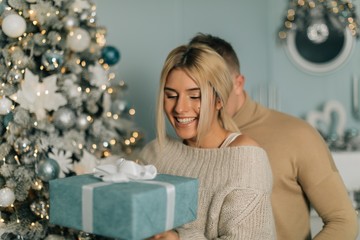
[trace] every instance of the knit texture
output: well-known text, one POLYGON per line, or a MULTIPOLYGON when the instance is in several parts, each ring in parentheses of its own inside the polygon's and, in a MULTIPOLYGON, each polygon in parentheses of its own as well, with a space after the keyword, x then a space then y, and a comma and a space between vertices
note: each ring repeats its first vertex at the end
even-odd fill
POLYGON ((267 153, 273 173, 273 181, 272 204, 275 220, 278 240, 298 240, 313 239, 310 235, 310 202, 324 221, 324 227, 319 234, 313 237, 317 240, 352 240, 356 239, 358 227, 356 212, 352 205, 345 187, 326 144, 318 132, 306 122, 302 120, 283 113, 266 108, 253 101, 247 96, 244 104, 234 118, 241 132, 256 140, 267 153))
POLYGON ((230 147, 215 149, 206 149, 189 147, 176 140, 169 140, 164 147, 160 150, 156 140, 150 143, 141 151, 141 158, 145 164, 154 164, 160 173, 170 174, 191 177, 199 179, 199 196, 197 220, 177 229, 181 239, 234 239, 239 240, 264 239, 275 239, 275 229, 272 212, 271 203, 272 175, 266 154, 262 148, 251 146, 230 147))

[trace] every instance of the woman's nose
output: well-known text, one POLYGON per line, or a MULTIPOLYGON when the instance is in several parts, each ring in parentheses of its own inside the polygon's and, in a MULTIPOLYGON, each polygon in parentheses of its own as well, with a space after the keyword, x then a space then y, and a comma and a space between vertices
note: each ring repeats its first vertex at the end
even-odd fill
POLYGON ((185 97, 179 97, 176 103, 175 108, 175 112, 179 113, 188 111, 189 107, 189 102, 187 98, 185 97))

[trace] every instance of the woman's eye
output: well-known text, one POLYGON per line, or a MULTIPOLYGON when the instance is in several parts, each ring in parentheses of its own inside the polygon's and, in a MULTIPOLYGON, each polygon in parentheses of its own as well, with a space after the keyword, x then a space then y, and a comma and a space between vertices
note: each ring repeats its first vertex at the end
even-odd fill
POLYGON ((200 99, 202 97, 197 95, 195 96, 190 96, 191 99, 200 99))
POLYGON ((166 95, 166 98, 171 99, 173 99, 177 97, 177 95, 166 95))

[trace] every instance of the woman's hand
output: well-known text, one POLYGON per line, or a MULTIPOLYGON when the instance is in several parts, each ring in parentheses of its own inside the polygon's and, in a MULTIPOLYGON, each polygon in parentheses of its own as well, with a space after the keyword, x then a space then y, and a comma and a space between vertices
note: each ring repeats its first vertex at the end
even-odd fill
POLYGON ((173 230, 172 230, 165 232, 155 235, 153 237, 146 239, 149 240, 180 240, 179 236, 177 232, 173 230))

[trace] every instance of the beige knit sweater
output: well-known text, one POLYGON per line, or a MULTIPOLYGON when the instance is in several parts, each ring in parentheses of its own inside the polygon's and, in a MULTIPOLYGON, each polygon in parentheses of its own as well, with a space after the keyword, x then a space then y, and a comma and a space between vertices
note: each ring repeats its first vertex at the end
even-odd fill
POLYGON ((181 239, 187 240, 192 239, 210 239, 263 240, 276 238, 275 228, 271 205, 272 175, 265 150, 252 146, 230 147, 215 149, 206 149, 189 147, 176 140, 169 140, 161 151, 156 141, 152 141, 142 150, 140 157, 145 164, 154 164, 160 173, 199 178, 199 197, 197 217, 196 221, 187 224, 177 229, 181 239))

